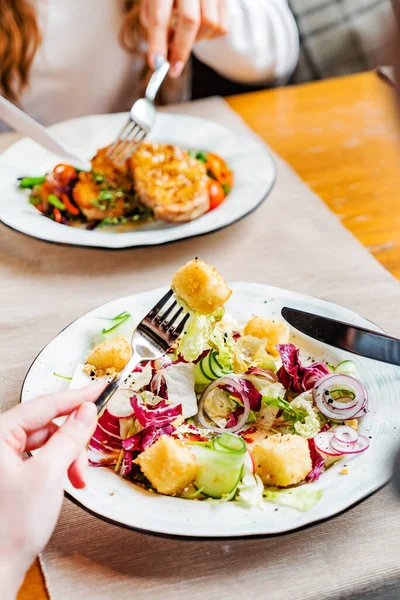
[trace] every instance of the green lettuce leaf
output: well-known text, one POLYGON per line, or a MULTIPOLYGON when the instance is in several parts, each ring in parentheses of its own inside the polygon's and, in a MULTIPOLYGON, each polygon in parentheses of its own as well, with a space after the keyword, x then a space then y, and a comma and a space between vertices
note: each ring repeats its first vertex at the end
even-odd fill
POLYGON ((200 315, 196 313, 192 313, 189 318, 186 325, 185 332, 180 341, 179 352, 186 361, 193 362, 208 346, 208 341, 210 338, 214 321, 212 315, 200 315))
POLYGON ((264 497, 268 502, 294 508, 300 511, 307 511, 315 507, 323 495, 323 489, 316 489, 310 485, 306 484, 296 488, 287 489, 267 488, 264 492, 264 497))
POLYGON ((313 407, 312 392, 308 391, 295 398, 291 403, 291 408, 298 412, 303 412, 304 414, 303 418, 295 423, 294 424, 294 429, 297 434, 305 438, 310 438, 315 436, 320 430, 323 424, 323 423, 319 417, 317 410, 313 407))

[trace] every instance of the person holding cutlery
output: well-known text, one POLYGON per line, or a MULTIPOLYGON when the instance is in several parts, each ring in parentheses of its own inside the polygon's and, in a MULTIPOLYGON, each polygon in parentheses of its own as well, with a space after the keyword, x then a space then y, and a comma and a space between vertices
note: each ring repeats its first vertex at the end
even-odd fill
POLYGON ((285 0, 157 0, 11 0, 1 0, 0 23, 0 93, 17 104, 26 112, 45 125, 88 114, 125 111, 142 95, 156 55, 167 56, 171 64, 170 73, 160 93, 160 99, 163 104, 190 99, 190 59, 191 54, 226 78, 246 84, 269 85, 286 82, 295 68, 298 56, 298 36, 295 20, 285 0))

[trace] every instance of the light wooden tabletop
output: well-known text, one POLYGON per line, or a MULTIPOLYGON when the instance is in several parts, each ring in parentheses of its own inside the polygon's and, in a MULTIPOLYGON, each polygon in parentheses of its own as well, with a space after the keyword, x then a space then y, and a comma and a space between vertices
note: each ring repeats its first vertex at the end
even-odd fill
MULTIPOLYGON (((400 278, 400 211, 397 206, 400 187, 400 147, 392 89, 373 72, 339 79, 237 96, 229 99, 229 103, 260 136, 295 169, 302 178, 327 204, 343 223, 395 277, 400 278)), ((45 600, 47 596, 38 563, 34 563, 28 573, 17 600, 45 600)))

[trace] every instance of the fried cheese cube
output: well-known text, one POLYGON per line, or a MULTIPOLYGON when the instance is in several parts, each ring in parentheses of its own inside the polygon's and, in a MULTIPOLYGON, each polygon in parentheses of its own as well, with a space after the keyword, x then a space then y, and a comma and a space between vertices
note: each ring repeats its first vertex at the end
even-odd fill
POLYGON ((168 495, 177 495, 193 482, 197 474, 198 468, 194 454, 185 446, 180 441, 165 435, 158 440, 139 455, 136 461, 139 465, 142 471, 155 489, 160 493, 168 495))
POLYGON ((307 440, 298 435, 284 434, 275 434, 268 437, 253 447, 252 454, 254 460, 256 473, 260 476, 264 484, 285 487, 296 484, 303 481, 312 468, 312 464, 307 440))
POLYGON ((221 276, 215 268, 208 265, 201 260, 195 259, 187 263, 176 272, 173 278, 172 284, 174 289, 177 294, 187 305, 192 311, 202 314, 211 314, 224 305, 232 293, 221 276))
POLYGON ((244 334, 262 339, 266 338, 267 340, 266 350, 272 355, 276 357, 280 355, 276 347, 277 344, 285 344, 289 342, 289 327, 283 322, 276 320, 269 320, 265 318, 257 316, 254 316, 249 320, 244 329, 244 334))
POLYGON ((96 345, 90 352, 86 359, 86 363, 93 365, 97 369, 105 370, 107 369, 114 368, 117 372, 121 371, 130 358, 132 353, 131 345, 125 337, 120 336, 110 340, 106 340, 96 345))

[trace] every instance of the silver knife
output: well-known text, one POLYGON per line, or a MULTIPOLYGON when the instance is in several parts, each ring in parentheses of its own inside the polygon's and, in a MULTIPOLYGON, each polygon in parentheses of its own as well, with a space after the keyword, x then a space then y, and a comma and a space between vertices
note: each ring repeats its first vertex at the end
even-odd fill
POLYGON ((291 325, 303 333, 321 342, 358 355, 384 362, 400 366, 400 339, 370 330, 362 327, 288 307, 283 307, 281 313, 285 320, 291 325))

